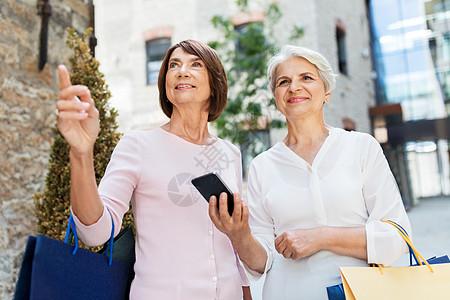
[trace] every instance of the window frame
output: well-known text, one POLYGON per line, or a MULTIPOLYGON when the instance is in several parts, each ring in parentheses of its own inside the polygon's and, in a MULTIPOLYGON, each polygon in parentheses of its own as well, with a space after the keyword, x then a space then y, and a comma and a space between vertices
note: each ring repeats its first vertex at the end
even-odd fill
POLYGON ((146 83, 148 86, 152 85, 156 85, 158 82, 159 71, 165 54, 171 45, 171 37, 162 37, 160 38, 151 39, 145 41, 146 65, 146 83), (154 49, 154 53, 152 53, 152 49, 154 49), (160 49, 164 48, 164 50, 160 49))
POLYGON ((348 75, 348 63, 346 45, 346 32, 345 28, 342 23, 341 25, 339 22, 336 26, 336 42, 337 48, 338 64, 338 68, 340 73, 346 75, 348 75))

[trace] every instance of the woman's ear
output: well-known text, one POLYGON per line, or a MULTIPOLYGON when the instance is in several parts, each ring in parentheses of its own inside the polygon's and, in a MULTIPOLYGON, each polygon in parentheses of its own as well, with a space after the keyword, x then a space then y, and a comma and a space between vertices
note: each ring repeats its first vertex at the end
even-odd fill
POLYGON ((328 104, 330 101, 332 93, 327 93, 329 94, 325 94, 324 104, 328 104))

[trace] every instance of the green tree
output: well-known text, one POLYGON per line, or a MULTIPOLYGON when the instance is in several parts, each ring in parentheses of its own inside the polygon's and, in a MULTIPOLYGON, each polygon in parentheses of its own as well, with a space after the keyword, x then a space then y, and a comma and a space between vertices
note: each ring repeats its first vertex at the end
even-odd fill
MULTIPOLYGON (((92 28, 86 31, 83 37, 79 37, 73 28, 69 28, 66 44, 74 52, 69 59, 68 67, 71 71, 71 82, 75 85, 85 85, 90 89, 92 98, 99 112, 100 124, 99 134, 94 147, 94 165, 97 184, 103 176, 113 150, 122 135, 117 130, 118 126, 116 122, 117 112, 114 108, 109 107, 108 102, 111 95, 103 75, 99 70, 99 62, 90 54, 90 50, 86 42, 92 28)), ((63 241, 70 212, 70 177, 69 146, 55 126, 53 129, 55 136, 51 149, 45 191, 34 195, 35 211, 38 223, 38 233, 63 241)), ((124 226, 132 223, 132 218, 130 210, 124 218, 124 226)))
MULTIPOLYGON (((271 129, 285 127, 285 121, 275 117, 273 112, 276 108, 275 100, 269 90, 266 76, 267 64, 271 56, 278 50, 277 43, 273 30, 276 24, 282 15, 279 5, 275 2, 269 4, 265 12, 265 22, 254 22, 235 27, 230 17, 217 15, 212 18, 211 23, 222 35, 220 39, 207 43, 213 48, 217 50, 222 59, 226 70, 230 92, 227 106, 217 121, 213 123, 217 130, 220 137, 229 139, 234 143, 240 145, 243 152, 245 165, 246 156, 253 157, 265 150, 270 145, 269 134, 271 129)), ((289 40, 300 38, 303 34, 303 29, 293 24, 289 40)), ((242 13, 248 12, 248 0, 237 0, 236 3, 242 13)))

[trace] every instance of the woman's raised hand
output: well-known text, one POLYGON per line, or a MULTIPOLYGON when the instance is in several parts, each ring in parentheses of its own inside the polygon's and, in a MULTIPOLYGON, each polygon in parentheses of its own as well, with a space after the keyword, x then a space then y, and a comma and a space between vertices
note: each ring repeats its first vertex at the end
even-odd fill
POLYGON ((68 70, 63 64, 58 67, 59 74, 60 90, 60 100, 57 101, 56 105, 58 112, 57 128, 71 147, 71 151, 79 155, 87 153, 92 150, 99 131, 99 114, 91 97, 89 89, 85 86, 71 84, 68 70))

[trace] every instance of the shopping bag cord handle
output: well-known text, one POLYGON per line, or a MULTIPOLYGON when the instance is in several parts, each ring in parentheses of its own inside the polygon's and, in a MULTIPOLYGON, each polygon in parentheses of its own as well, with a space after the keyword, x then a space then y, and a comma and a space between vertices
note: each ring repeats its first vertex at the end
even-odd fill
MULTIPOLYGON (((413 245, 407 233, 401 226, 394 222, 389 220, 385 221, 381 221, 383 222, 391 225, 397 228, 398 231, 407 244, 408 246, 410 251, 410 255, 412 254, 416 260, 416 261, 419 265, 423 265, 424 264, 428 266, 429 269, 433 274, 434 272, 433 268, 430 265, 423 257, 413 245)), ((410 257, 410 263, 412 266, 412 260, 410 257)), ((381 271, 381 266, 379 265, 378 265, 380 269, 381 271)))
POLYGON ((64 243, 68 243, 71 231, 73 232, 74 238, 74 243, 75 245, 72 255, 75 255, 79 247, 77 235, 76 228, 73 218, 72 213, 69 218, 67 229, 65 238, 64 243))
MULTIPOLYGON (((72 251, 72 255, 75 255, 79 247, 79 246, 77 234, 75 223, 72 214, 70 214, 68 224, 64 241, 64 243, 68 243, 69 241, 70 233, 73 232, 74 240, 74 250, 72 251)), ((112 263, 113 252, 114 232, 114 222, 112 218, 111 214, 110 214, 112 226, 111 235, 111 237, 109 241, 107 247, 106 252, 107 254, 109 250, 109 264, 111 267, 112 263)))
POLYGON ((105 252, 108 253, 109 250, 109 263, 110 267, 112 265, 113 251, 114 233, 114 222, 112 218, 111 214, 110 214, 112 226, 111 236, 107 246, 107 248, 105 252))
MULTIPOLYGON (((409 244, 407 242, 408 249, 409 247, 410 259, 410 263, 411 267, 413 264, 413 257, 416 263, 416 264, 421 265, 421 264, 413 250, 409 244)), ((390 224, 396 227, 401 233, 405 235, 409 238, 409 236, 406 230, 399 224, 390 220, 386 221, 384 221, 382 222, 389 223, 390 221, 390 224)))

